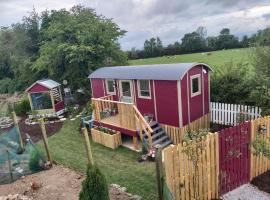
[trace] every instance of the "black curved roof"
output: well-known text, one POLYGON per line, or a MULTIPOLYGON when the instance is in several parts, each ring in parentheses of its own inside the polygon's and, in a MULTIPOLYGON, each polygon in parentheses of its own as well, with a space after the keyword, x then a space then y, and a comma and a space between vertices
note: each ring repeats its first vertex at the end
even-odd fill
POLYGON ((142 65, 124 66, 104 67, 98 69, 89 75, 88 78, 94 78, 117 79, 126 79, 131 80, 135 79, 144 80, 178 80, 183 78, 184 76, 188 71, 190 69, 195 66, 200 65, 206 66, 209 70, 212 70, 211 67, 206 64, 200 63, 195 63, 197 62, 193 63, 187 63, 165 64, 142 65))

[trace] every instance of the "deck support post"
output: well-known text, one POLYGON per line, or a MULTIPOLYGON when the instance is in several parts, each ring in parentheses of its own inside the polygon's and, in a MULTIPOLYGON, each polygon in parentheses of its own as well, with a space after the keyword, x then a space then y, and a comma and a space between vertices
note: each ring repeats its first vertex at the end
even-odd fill
POLYGON ((137 136, 133 136, 133 143, 134 149, 138 150, 138 140, 137 136))

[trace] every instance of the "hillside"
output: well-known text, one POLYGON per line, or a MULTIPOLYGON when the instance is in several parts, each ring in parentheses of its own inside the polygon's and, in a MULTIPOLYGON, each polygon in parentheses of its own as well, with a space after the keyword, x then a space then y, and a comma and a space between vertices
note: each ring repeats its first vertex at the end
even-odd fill
POLYGON ((155 64, 176 63, 187 62, 202 62, 208 64, 212 67, 215 68, 224 66, 229 63, 231 62, 236 63, 242 62, 246 64, 250 62, 249 57, 251 49, 231 49, 229 50, 225 50, 215 51, 208 53, 196 53, 179 55, 171 56, 167 56, 152 58, 133 60, 129 61, 130 65, 134 65, 155 64))

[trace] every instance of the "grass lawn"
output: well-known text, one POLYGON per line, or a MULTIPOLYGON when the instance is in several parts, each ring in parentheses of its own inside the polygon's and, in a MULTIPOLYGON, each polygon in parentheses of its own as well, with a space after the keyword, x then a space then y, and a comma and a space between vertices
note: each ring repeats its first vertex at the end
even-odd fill
POLYGON ((211 55, 207 55, 206 53, 196 53, 179 55, 171 56, 166 56, 154 58, 131 60, 129 62, 130 65, 135 65, 154 64, 162 64, 171 63, 192 62, 202 62, 208 64, 215 69, 216 68, 225 66, 232 61, 235 63, 243 62, 244 63, 250 63, 249 56, 251 50, 247 49, 233 49, 231 50, 225 50, 215 51, 211 52, 211 55))
MULTIPOLYGON (((137 194, 143 197, 143 199, 148 200, 157 199, 157 195, 155 171, 155 163, 138 163, 137 161, 138 153, 135 152, 123 147, 121 147, 115 150, 112 150, 101 145, 91 142, 94 160, 98 165, 103 174, 105 175, 108 183, 115 183, 127 188, 129 193, 137 194)), ((49 138, 49 144, 52 154, 54 160, 59 163, 81 172, 85 172, 87 162, 82 135, 79 134, 79 128, 80 120, 74 121, 66 121, 60 132, 50 137, 49 138)))

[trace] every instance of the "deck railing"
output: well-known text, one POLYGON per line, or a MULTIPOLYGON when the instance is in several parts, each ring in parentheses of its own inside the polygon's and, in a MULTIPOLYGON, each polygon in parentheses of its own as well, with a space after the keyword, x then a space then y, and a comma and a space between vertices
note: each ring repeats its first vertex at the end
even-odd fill
POLYGON ((122 102, 114 101, 112 97, 113 96, 105 96, 107 97, 97 98, 92 98, 92 102, 94 106, 94 119, 97 121, 101 122, 105 119, 110 117, 117 116, 119 126, 126 129, 133 130, 137 131, 138 129, 140 132, 140 137, 142 141, 143 139, 143 131, 148 137, 148 141, 150 148, 152 145, 152 135, 153 131, 152 129, 142 115, 135 105, 131 103, 122 102))

